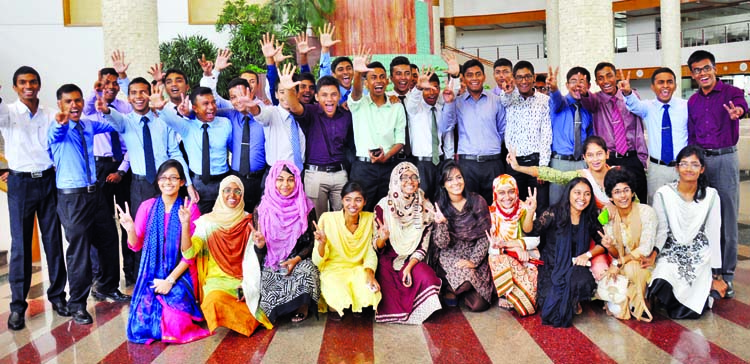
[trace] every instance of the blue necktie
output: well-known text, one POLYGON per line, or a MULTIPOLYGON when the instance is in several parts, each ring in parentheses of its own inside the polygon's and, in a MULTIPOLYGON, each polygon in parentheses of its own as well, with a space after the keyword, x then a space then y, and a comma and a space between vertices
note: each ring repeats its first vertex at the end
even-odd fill
POLYGON ((153 183, 155 179, 156 175, 156 171, 154 154, 153 150, 152 139, 149 126, 148 127, 149 118, 144 115, 141 119, 143 126, 142 130, 143 136, 143 142, 145 162, 145 173, 146 179, 149 183, 153 183))
POLYGON ((673 152, 673 148, 671 126, 671 120, 668 111, 670 104, 664 104, 663 107, 662 125, 661 144, 661 160, 666 163, 671 163, 674 159, 673 152))
POLYGON ((78 131, 78 133, 84 161, 86 174, 86 181, 89 186, 91 183, 91 170, 89 162, 89 157, 87 145, 86 140, 84 134, 84 130, 81 122, 78 122, 74 128, 78 131))
POLYGON ((209 124, 204 122, 202 126, 203 131, 202 146, 202 166, 201 181, 205 184, 209 184, 211 175, 210 170, 210 147, 208 130, 209 124))
POLYGON ((299 171, 303 171, 303 164, 301 154, 301 150, 299 134, 299 127, 295 119, 290 115, 288 117, 290 120, 290 140, 292 148, 294 163, 297 167, 299 171))
POLYGON ((339 104, 343 104, 343 103, 347 102, 349 96, 351 92, 351 88, 350 90, 346 90, 346 91, 342 96, 340 100, 339 104))

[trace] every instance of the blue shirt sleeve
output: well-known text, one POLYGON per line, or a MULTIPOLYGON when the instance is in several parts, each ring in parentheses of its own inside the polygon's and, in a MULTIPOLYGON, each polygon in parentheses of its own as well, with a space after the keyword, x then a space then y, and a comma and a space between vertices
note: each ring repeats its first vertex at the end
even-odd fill
POLYGON ((331 53, 327 52, 326 53, 322 53, 320 57, 319 70, 319 78, 332 75, 330 54, 331 53))
POLYGON ((269 87, 269 91, 271 100, 274 105, 278 105, 279 101, 276 97, 276 80, 278 77, 277 69, 276 65, 267 65, 267 76, 266 76, 269 87))

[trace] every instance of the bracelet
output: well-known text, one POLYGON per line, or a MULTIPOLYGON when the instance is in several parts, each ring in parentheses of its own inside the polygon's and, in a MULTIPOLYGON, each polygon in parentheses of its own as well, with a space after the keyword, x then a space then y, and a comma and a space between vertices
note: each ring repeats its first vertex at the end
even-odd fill
POLYGON ((585 253, 588 258, 591 259, 592 259, 593 255, 592 255, 591 251, 588 251, 585 253))
POLYGON ((611 263, 613 265, 616 267, 619 267, 619 263, 617 259, 613 259, 611 263))
POLYGON ((173 285, 177 282, 174 279, 168 276, 165 280, 171 284, 173 285))

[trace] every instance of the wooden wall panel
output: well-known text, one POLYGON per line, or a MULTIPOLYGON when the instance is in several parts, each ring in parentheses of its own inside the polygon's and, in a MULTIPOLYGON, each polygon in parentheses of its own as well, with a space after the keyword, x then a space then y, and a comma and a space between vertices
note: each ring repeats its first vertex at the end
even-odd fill
POLYGON ((332 55, 352 54, 352 49, 357 49, 362 45, 371 49, 372 54, 416 54, 415 23, 414 1, 421 0, 401 0, 397 1, 385 0, 339 0, 332 20, 336 27, 335 39, 342 39, 341 43, 332 49, 332 55))

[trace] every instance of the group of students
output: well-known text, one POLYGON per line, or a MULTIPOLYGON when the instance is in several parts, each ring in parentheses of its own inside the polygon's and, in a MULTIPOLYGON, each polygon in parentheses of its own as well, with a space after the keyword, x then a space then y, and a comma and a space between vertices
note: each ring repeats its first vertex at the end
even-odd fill
POLYGON ((221 325, 249 336, 259 324, 269 328, 282 316, 299 323, 312 312, 328 311, 331 319, 372 306, 376 321, 419 324, 444 305, 455 306, 460 298, 470 310, 483 311, 493 303, 524 316, 540 311, 545 324, 568 327, 581 302, 598 296, 613 316, 651 320, 649 297, 664 304, 671 317, 697 317, 710 305, 709 292, 715 289, 717 297, 732 297, 737 238, 738 166, 737 157, 738 121, 748 110, 741 90, 717 81, 714 55, 697 50, 687 62, 700 89, 688 102, 671 96, 679 79, 667 67, 655 71, 651 81, 657 100, 640 101, 621 71, 618 82, 614 65, 600 62, 594 73, 601 92, 589 94, 590 73, 578 66, 566 73, 566 97, 557 88, 557 71, 549 70, 546 87, 536 87, 532 63, 498 60, 493 68, 497 88, 484 90, 484 65, 472 59, 461 66, 446 54, 448 80, 441 93, 440 79, 430 67, 420 69, 399 55, 388 66, 394 91, 386 91, 389 81, 385 67, 361 47, 353 57, 330 58, 335 26, 321 29, 320 79, 309 73, 307 37, 298 36, 299 75, 270 35, 259 41, 267 64, 268 95, 261 88, 258 75, 247 71, 228 83, 229 101, 215 92, 218 74, 230 64, 231 51, 220 51, 215 61, 198 60, 205 73, 200 85, 190 90, 184 72, 155 65, 149 70, 154 80, 127 77, 128 64, 120 51, 112 55, 113 67, 101 69, 88 99, 77 85, 67 84, 57 90, 59 112, 38 105, 41 77, 32 67, 19 67, 12 79, 19 100, 9 105, 0 101, 0 129, 6 141, 12 243, 10 277, 12 297, 8 328, 22 329, 31 277, 31 230, 38 215, 50 278, 48 297, 54 311, 83 325, 93 322, 85 306, 90 291, 96 298, 131 302, 127 337, 133 342, 188 342, 208 335, 221 325), (132 299, 119 291, 119 243, 122 247, 126 283, 135 283, 132 299), (70 245, 63 255, 60 225, 70 245), (121 88, 127 90, 128 102, 116 99, 121 88), (68 279, 70 299, 63 290, 68 279))

